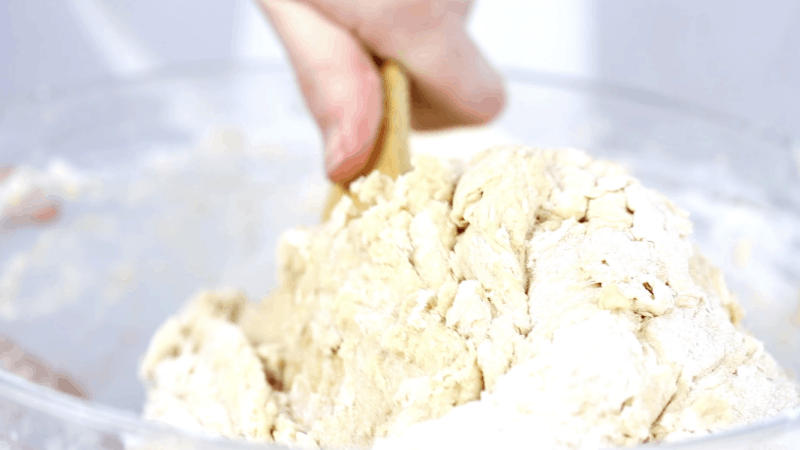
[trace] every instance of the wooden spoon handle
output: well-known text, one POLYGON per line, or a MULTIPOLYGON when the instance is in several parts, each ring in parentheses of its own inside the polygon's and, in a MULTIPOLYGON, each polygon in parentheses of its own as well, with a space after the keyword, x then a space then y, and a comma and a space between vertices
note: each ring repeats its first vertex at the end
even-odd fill
MULTIPOLYGON (((410 125, 410 91, 409 82, 401 66, 393 60, 388 60, 381 66, 381 71, 384 93, 384 112, 381 126, 370 161, 364 169, 362 174, 367 174, 375 170, 394 178, 410 169, 410 156, 408 148, 408 140, 410 125)), ((337 183, 331 190, 323 212, 323 222, 328 219, 333 208, 344 195, 351 195, 346 186, 337 183)), ((352 198, 358 207, 363 207, 357 198, 352 198)))

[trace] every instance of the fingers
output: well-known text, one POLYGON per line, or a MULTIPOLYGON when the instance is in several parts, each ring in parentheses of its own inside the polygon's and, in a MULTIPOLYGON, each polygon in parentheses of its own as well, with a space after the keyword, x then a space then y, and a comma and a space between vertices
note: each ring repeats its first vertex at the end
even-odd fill
POLYGON ((460 17, 456 13, 445 12, 436 28, 417 30, 413 27, 394 27, 390 38, 381 45, 381 50, 401 59, 413 76, 414 82, 414 127, 423 129, 443 127, 449 125, 469 125, 483 123, 495 117, 503 108, 505 101, 502 79, 481 54, 467 34, 460 17))
POLYGON ((381 81, 376 67, 371 57, 355 37, 307 5, 288 0, 260 0, 261 5, 283 41, 297 76, 307 104, 322 131, 325 144, 325 165, 329 178, 335 182, 347 182, 359 175, 361 170, 368 161, 371 149, 381 123, 383 102, 381 81))
POLYGON ((411 127, 424 130, 485 123, 498 115, 505 105, 505 92, 502 79, 476 47, 465 31, 464 20, 472 3, 468 0, 391 0, 380 2, 363 2, 355 0, 259 0, 285 45, 308 106, 318 123, 325 141, 326 170, 331 181, 346 183, 358 176, 367 163, 381 122, 382 112, 382 90, 377 68, 364 46, 384 59, 398 60, 411 75, 411 127))
POLYGON ((409 51, 409 66, 416 68, 412 92, 412 126, 419 130, 439 129, 460 125, 475 125, 485 123, 496 117, 504 108, 506 99, 502 79, 483 57, 462 28, 452 32, 447 42, 438 47, 433 51, 440 51, 439 56, 432 58, 426 56, 423 49, 409 51))
POLYGON ((464 29, 464 19, 472 3, 465 0, 392 0, 381 2, 361 2, 353 0, 303 0, 349 30, 381 57, 395 59, 402 63, 412 77, 412 126, 417 129, 430 129, 458 125, 468 125, 484 123, 496 117, 505 105, 505 91, 502 78, 475 46, 464 29))

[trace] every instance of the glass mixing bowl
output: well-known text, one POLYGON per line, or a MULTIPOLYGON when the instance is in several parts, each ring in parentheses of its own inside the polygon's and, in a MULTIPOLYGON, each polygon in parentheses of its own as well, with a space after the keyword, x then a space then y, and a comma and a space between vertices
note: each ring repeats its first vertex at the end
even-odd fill
MULTIPOLYGON (((135 80, 95 83, 59 91, 41 92, 5 105, 0 123, 0 166, 13 165, 0 184, 0 211, 7 212, 32 195, 57 207, 57 220, 24 223, 0 216, 0 336, 47 364, 47 370, 70 375, 77 398, 0 370, 0 448, 39 449, 106 448, 249 448, 252 444, 209 438, 136 419, 145 395, 137 376, 137 364, 157 326, 200 289, 234 285, 256 300, 275 285, 273 256, 278 233, 287 227, 316 223, 328 187, 323 176, 320 137, 303 104, 291 72, 282 62, 253 66, 214 64, 169 69, 135 80)), ((654 94, 592 82, 508 69, 509 106, 491 128, 413 137, 414 150, 460 157, 493 144, 518 143, 547 147, 580 147, 596 156, 624 162, 647 185, 661 191, 690 213, 695 225, 694 240, 722 270, 747 311, 746 325, 791 373, 800 373, 800 147, 776 130, 654 94)), ((800 448, 800 412, 796 411, 757 424, 663 448, 742 449, 800 448)))

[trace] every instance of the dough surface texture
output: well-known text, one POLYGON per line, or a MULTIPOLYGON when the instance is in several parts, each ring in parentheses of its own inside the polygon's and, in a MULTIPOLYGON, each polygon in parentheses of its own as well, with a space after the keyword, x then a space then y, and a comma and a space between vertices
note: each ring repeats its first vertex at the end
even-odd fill
POLYGON ((140 371, 149 392, 144 417, 221 435, 314 448, 375 447, 381 449, 490 448, 576 449, 675 440, 709 433, 774 415, 799 404, 798 389, 760 344, 739 325, 743 314, 719 272, 690 243, 691 224, 686 214, 663 196, 645 187, 616 164, 595 160, 580 150, 550 150, 510 146, 483 151, 467 164, 418 155, 411 171, 395 180, 374 172, 351 187, 368 209, 360 214, 349 198, 343 199, 323 226, 285 231, 279 247, 280 286, 260 302, 251 304, 233 290, 203 293, 156 332, 140 371))

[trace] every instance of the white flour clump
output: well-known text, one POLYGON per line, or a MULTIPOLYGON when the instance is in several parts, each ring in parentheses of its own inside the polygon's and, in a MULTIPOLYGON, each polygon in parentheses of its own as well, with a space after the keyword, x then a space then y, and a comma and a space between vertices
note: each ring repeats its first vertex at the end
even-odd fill
POLYGON ((249 304, 236 292, 206 292, 156 333, 142 366, 142 377, 149 389, 145 417, 226 436, 320 448, 375 446, 382 449, 503 448, 565 449, 629 445, 701 435, 770 416, 799 404, 798 389, 754 338, 740 327, 741 312, 718 271, 687 241, 692 227, 684 212, 658 193, 645 188, 616 164, 593 160, 582 151, 503 147, 483 151, 465 167, 430 157, 416 157, 413 170, 395 181, 375 172, 351 186, 368 209, 359 213, 349 198, 342 199, 328 222, 316 228, 290 230, 283 235, 279 253, 281 286, 258 304, 249 304))

